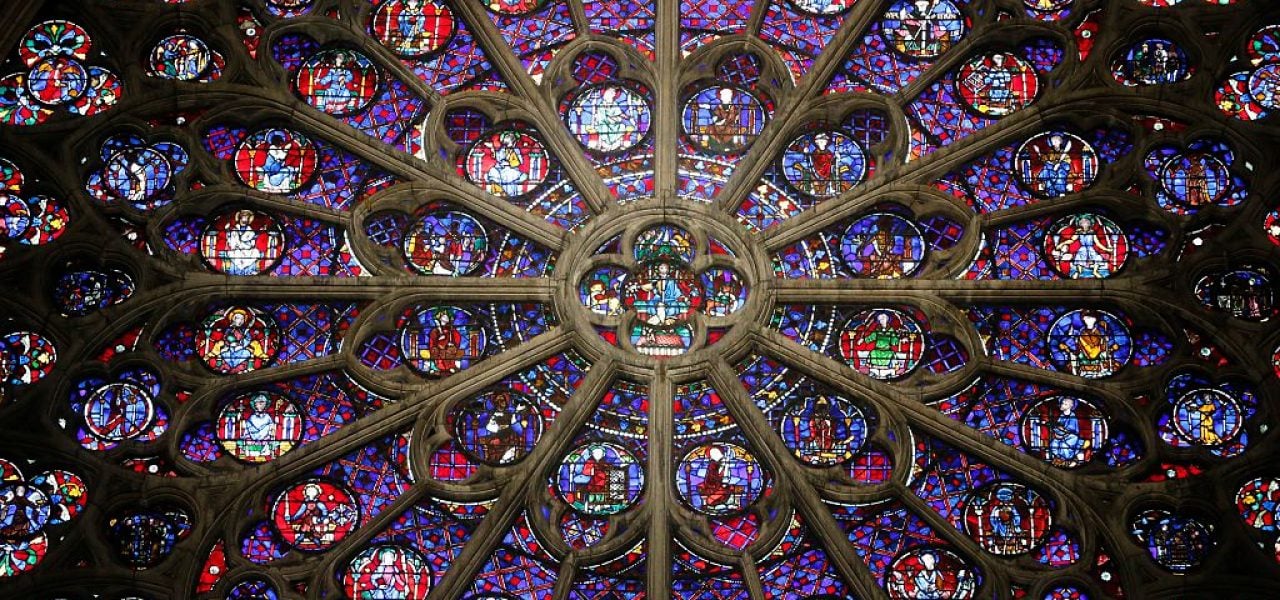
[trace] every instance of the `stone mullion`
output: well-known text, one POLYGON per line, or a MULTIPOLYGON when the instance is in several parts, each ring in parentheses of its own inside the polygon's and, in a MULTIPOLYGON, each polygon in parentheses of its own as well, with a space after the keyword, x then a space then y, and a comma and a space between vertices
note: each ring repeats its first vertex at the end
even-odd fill
MULTIPOLYGON (((1068 373, 1047 370, 1015 363, 981 358, 984 363, 975 374, 982 377, 996 377, 1014 379, 1054 388, 1061 393, 1078 395, 1102 401, 1107 412, 1114 416, 1122 415, 1137 425, 1146 419, 1142 410, 1131 403, 1130 398, 1133 393, 1145 392, 1150 386, 1148 378, 1144 377, 1119 383, 1102 380, 1085 379, 1068 373)), ((1115 482, 1082 475, 1077 485, 1087 485, 1092 488, 1113 491, 1127 487, 1126 481, 1115 482)), ((1150 437, 1140 437, 1143 432, 1139 427, 1137 432, 1143 445, 1149 448, 1160 443, 1154 434, 1150 437)), ((959 393, 968 387, 956 389, 953 393, 959 393)))
POLYGON ((1010 378, 1055 388, 1063 392, 1096 397, 1106 402, 1111 413, 1123 413, 1134 419, 1141 419, 1140 412, 1129 404, 1130 393, 1140 393, 1149 389, 1149 381, 1132 381, 1114 382, 1107 379, 1088 379, 1064 372, 1043 369, 1024 364, 984 358, 978 372, 984 376, 1010 378))
MULTIPOLYGON (((421 411, 430 409, 445 398, 476 392, 499 381, 513 372, 532 364, 563 346, 567 338, 565 332, 553 330, 522 344, 520 352, 510 352, 478 362, 469 369, 439 380, 425 381, 417 390, 398 401, 371 412, 326 436, 320 441, 302 445, 270 463, 268 475, 254 479, 249 487, 256 488, 262 485, 286 480, 306 473, 316 466, 336 459, 386 435, 410 429, 421 411)), ((223 477, 238 477, 241 472, 223 474, 216 474, 205 479, 217 479, 223 477)))
MULTIPOLYGON (((555 293, 553 281, 541 278, 511 279, 396 277, 380 277, 337 279, 315 278, 242 278, 209 274, 190 274, 182 282, 142 291, 127 303, 101 311, 100 316, 90 317, 79 323, 80 333, 75 339, 86 341, 81 348, 94 351, 138 323, 140 316, 202 298, 217 299, 233 298, 249 301, 291 301, 295 302, 336 301, 364 301, 370 304, 363 312, 410 297, 424 301, 495 302, 537 302, 549 306, 555 293), (429 284, 422 279, 434 279, 429 284)), ((67 356, 75 355, 74 345, 63 349, 67 356)))
POLYGON ((1235 360, 1260 377, 1271 372, 1270 350, 1260 353, 1256 351, 1257 333, 1244 329, 1225 327, 1213 320, 1207 310, 1193 310, 1177 301, 1171 290, 1132 279, 1122 280, 1095 280, 1102 288, 1089 294, 1075 293, 1068 288, 1048 285, 1055 282, 1040 282, 1046 289, 1033 288, 1036 282, 1022 282, 1026 289, 993 287, 982 291, 963 291, 959 289, 939 289, 934 292, 943 299, 956 304, 1007 304, 1030 305, 1056 303, 1071 307, 1100 302, 1111 305, 1110 309, 1123 311, 1127 314, 1144 314, 1147 322, 1156 321, 1165 326, 1158 329, 1176 344, 1181 344, 1181 323, 1170 321, 1171 317, 1190 325, 1215 344, 1220 346, 1235 360), (1142 307, 1137 312, 1131 307, 1142 307))
POLYGON ((426 300, 452 300, 474 302, 512 302, 529 301, 550 303, 555 292, 554 282, 548 278, 504 278, 397 275, 339 278, 311 277, 238 277, 214 274, 194 273, 186 275, 183 283, 145 292, 133 302, 146 298, 149 305, 153 300, 170 306, 175 292, 197 297, 203 294, 249 299, 311 301, 342 300, 398 300, 407 297, 417 297, 426 300))
POLYGON ((758 345, 768 355, 792 366, 803 365, 803 370, 827 384, 841 389, 855 386, 850 392, 865 397, 869 393, 882 402, 888 402, 900 413, 905 425, 922 432, 952 446, 973 452, 994 467, 1003 470, 1025 482, 1048 487, 1064 502, 1069 501, 1078 506, 1086 504, 1071 490, 1076 489, 1084 478, 1062 471, 959 423, 924 403, 925 399, 890 382, 877 382, 873 385, 860 386, 848 374, 848 368, 827 357, 815 354, 796 345, 776 332, 765 332, 758 335, 758 345))
POLYGON ((344 147, 392 174, 403 174, 408 179, 424 180, 431 183, 431 187, 424 187, 423 192, 445 191, 449 193, 449 201, 505 226, 549 248, 560 249, 564 230, 502 198, 489 196, 458 174, 451 164, 436 161, 422 162, 407 155, 387 153, 384 144, 364 134, 346 134, 332 125, 327 124, 321 114, 307 115, 311 110, 299 109, 291 117, 294 123, 301 122, 308 116, 313 116, 307 124, 316 129, 327 129, 331 132, 322 137, 333 139, 344 136, 344 147), (365 152, 356 152, 356 144, 364 147, 365 152))
POLYGON ((970 538, 931 507, 908 487, 894 484, 897 498, 904 506, 931 527, 937 536, 953 545, 960 554, 979 566, 983 574, 983 581, 977 592, 973 597, 978 598, 990 597, 999 598, 1008 598, 1001 590, 1008 590, 1008 572, 1012 566, 998 562, 999 559, 986 552, 977 542, 970 538))
POLYGON ((584 7, 585 0, 565 0, 569 9, 576 33, 578 37, 590 35, 591 31, 584 7))
POLYGON ((1087 189, 1081 192, 1062 198, 994 211, 976 214, 977 218, 983 229, 1003 228, 1013 224, 1044 217, 1050 217, 1054 220, 1072 212, 1101 205, 1111 206, 1126 219, 1137 216, 1167 227, 1172 231, 1177 230, 1177 216, 1165 211, 1142 196, 1137 196, 1117 189, 1104 187, 1087 189))
MULTIPOLYGON (((409 431, 422 412, 441 399, 457 397, 493 384, 551 352, 566 339, 562 332, 553 332, 529 342, 526 353, 509 353, 507 360, 484 361, 462 373, 425 384, 415 393, 398 402, 372 412, 315 442, 303 445, 264 466, 189 478, 164 479, 154 491, 165 489, 180 489, 190 495, 201 496, 221 506, 252 507, 261 502, 263 493, 274 486, 304 477, 313 470, 391 434, 409 431)), ((319 570, 311 563, 282 567, 282 572, 305 576, 314 572, 327 573, 351 550, 371 539, 401 513, 421 499, 425 491, 423 485, 415 485, 392 504, 329 551, 319 570)), ((197 547, 206 548, 220 538, 233 545, 239 532, 231 529, 232 522, 223 522, 208 531, 197 547)), ((200 568, 203 556, 190 562, 191 568, 200 568)), ((223 514, 235 520, 241 513, 233 510, 223 514)), ((183 581, 195 579, 193 574, 183 581)))
MULTIPOLYGON (((325 560, 319 568, 309 564, 304 572, 319 573, 321 578, 317 583, 321 586, 333 579, 325 578, 323 574, 339 571, 342 561, 366 544, 404 512, 432 494, 433 490, 423 482, 416 482, 413 486, 367 524, 327 552, 325 560)), ((418 394, 415 399, 421 402, 411 402, 408 413, 416 417, 431 409, 432 405, 428 399, 443 402, 473 394, 527 365, 528 357, 542 357, 544 353, 530 353, 526 356, 517 354, 511 355, 510 359, 490 369, 490 373, 461 378, 454 386, 433 394, 418 394)), ((521 484, 517 478, 508 486, 504 486, 494 495, 501 499, 522 497, 517 493, 508 493, 509 490, 518 490, 521 484)), ((411 463, 419 452, 410 441, 411 463)), ((537 447, 526 460, 536 460, 537 447)), ((558 431, 554 425, 548 429, 548 434, 558 431)), ((500 535, 506 528, 500 528, 500 535)), ((485 523, 490 522, 487 516, 485 523)))
POLYGON ((341 573, 346 563, 362 548, 406 511, 411 509, 430 494, 423 486, 413 485, 379 513, 326 552, 319 564, 305 563, 279 568, 280 573, 287 577, 292 574, 300 578, 310 575, 312 589, 320 591, 321 597, 328 597, 331 593, 338 597, 343 597, 338 579, 328 575, 341 573))
POLYGON ((460 598, 474 582, 476 576, 526 504, 545 491, 544 474, 550 470, 569 448, 575 433, 588 421, 615 376, 616 366, 612 359, 607 358, 594 364, 575 393, 552 425, 544 433, 542 439, 524 461, 524 466, 515 470, 515 474, 498 497, 497 503, 472 536, 449 570, 431 593, 431 600, 460 598))
POLYGON ((680 117, 678 80, 679 64, 681 60, 680 41, 680 0, 657 0, 656 29, 656 57, 654 87, 654 110, 653 115, 655 194, 660 198, 674 198, 678 187, 678 172, 679 123, 680 117))
POLYGON ((1117 107, 1099 111, 1097 116, 1140 114, 1150 110, 1177 118, 1194 119, 1188 110, 1110 90, 1093 90, 1059 94, 1049 102, 1039 102, 1016 112, 985 128, 908 164, 882 164, 882 173, 858 187, 856 192, 834 200, 822 202, 773 228, 764 235, 765 243, 772 246, 776 239, 798 239, 858 213, 871 205, 863 198, 885 192, 910 192, 914 186, 929 184, 950 172, 962 167, 976 158, 1006 144, 1025 139, 1046 127, 1046 122, 1060 120, 1069 121, 1083 104, 1117 107))
MULTIPOLYGON (((803 227, 790 227, 792 222, 806 215, 811 211, 805 211, 796 216, 760 233, 759 238, 763 247, 770 252, 776 252, 803 239, 816 235, 821 230, 836 227, 842 229, 848 225, 844 221, 852 216, 868 212, 886 202, 902 203, 908 196, 917 206, 931 204, 941 209, 941 215, 953 218, 964 228, 964 237, 975 235, 973 231, 978 228, 974 223, 980 220, 970 207, 961 200, 932 187, 899 180, 892 177, 878 177, 858 186, 858 192, 845 195, 834 201, 842 207, 830 214, 805 221, 803 227)), ((965 243, 962 237, 960 245, 965 243)), ((830 201, 817 205, 822 206, 830 201)))
POLYGON ((904 297, 928 295, 954 302, 1013 302, 1025 303, 1039 298, 1047 302, 1063 302, 1096 299, 1120 294, 1120 289, 1131 287, 1146 287, 1095 279, 1083 280, 1033 281, 931 279, 858 279, 777 279, 771 283, 778 303, 838 304, 895 303, 904 297))
POLYGON ((570 554, 559 567, 557 574, 556 583, 553 589, 551 600, 569 600, 569 595, 572 590, 572 584, 578 568, 578 562, 576 554, 570 554))
POLYGON ((1230 352, 1233 357, 1259 373, 1270 369, 1267 359, 1247 350, 1255 343, 1248 330, 1225 328, 1214 322, 1208 312, 1191 310, 1175 300, 1170 291, 1140 277, 1121 277, 1114 279, 1093 279, 1045 281, 969 280, 919 280, 907 279, 885 280, 858 279, 840 280, 776 280, 772 285, 777 302, 803 304, 896 304, 908 300, 919 302, 926 297, 934 297, 961 307, 980 304, 1027 306, 1060 304, 1069 307, 1102 303, 1108 308, 1146 316, 1148 322, 1154 320, 1170 326, 1161 330, 1174 341, 1180 336, 1175 323, 1170 323, 1167 318, 1175 317, 1197 328, 1204 335, 1230 352), (1135 312, 1128 307, 1142 307, 1135 312))
MULTIPOLYGON (((842 531, 820 499, 819 495, 795 461, 791 453, 766 420, 763 414, 747 395, 736 372, 728 362, 720 358, 710 364, 708 376, 727 407, 752 445, 753 451, 765 456, 778 472, 776 478, 781 492, 790 500, 794 508, 803 515, 806 527, 816 536, 843 580, 854 589, 858 598, 878 598, 884 595, 864 564, 860 563, 853 552, 849 552, 847 535, 842 531)), ((758 572, 753 579, 759 585, 758 572)), ((752 594, 761 593, 753 588, 752 594)))
POLYGON ((741 571, 745 588, 748 594, 748 600, 766 600, 763 590, 763 585, 759 576, 758 567, 753 557, 746 553, 743 553, 739 561, 738 566, 741 571))
POLYGON ((674 385, 662 363, 658 363, 649 384, 648 441, 647 473, 646 478, 647 511, 649 518, 647 541, 646 584, 646 600, 669 600, 671 596, 671 548, 674 529, 670 516, 675 509, 672 496, 673 469, 674 385))
MULTIPOLYGON (((198 402, 201 397, 209 396, 212 403, 218 397, 230 392, 290 379, 344 368, 346 359, 341 353, 334 353, 317 358, 287 364, 275 365, 230 377, 216 374, 204 369, 198 369, 194 372, 161 369, 169 386, 178 389, 196 389, 196 394, 192 399, 198 402)), ((188 402, 175 408, 175 419, 193 409, 188 408, 198 403, 188 402)), ((169 363, 160 363, 167 368, 169 363)))
MULTIPOLYGON (((775 113, 751 147, 748 154, 738 166, 715 200, 715 205, 723 211, 733 211, 753 188, 772 162, 772 158, 780 153, 790 141, 783 135, 792 130, 795 123, 808 117, 808 113, 798 109, 820 94, 836 70, 845 60, 844 56, 862 36, 864 32, 880 14, 881 0, 865 1, 856 4, 845 18, 840 28, 796 87, 792 89, 785 102, 779 102, 775 113)), ((761 5, 754 9, 748 31, 756 32, 763 20, 769 0, 761 0, 761 5)))
MULTIPOLYGON (((799 240, 815 235, 820 231, 832 227, 844 227, 846 221, 856 215, 860 215, 885 202, 900 202, 907 196, 918 198, 925 195, 942 194, 937 190, 892 176, 881 175, 857 186, 857 193, 850 193, 833 200, 824 201, 760 233, 761 244, 770 251, 777 251, 799 240)), ((943 197, 930 200, 937 202, 949 202, 967 212, 973 210, 960 201, 943 197)), ((960 219, 960 224, 965 227, 965 235, 970 235, 969 219, 960 219)))
MULTIPOLYGON (((491 220, 553 250, 561 250, 564 229, 504 199, 488 196, 472 184, 466 181, 447 165, 439 165, 434 162, 425 163, 425 168, 417 161, 394 161, 395 167, 381 167, 392 173, 406 173, 411 181, 407 186, 425 196, 441 197, 440 191, 448 192, 447 201, 461 206, 477 215, 491 220)), ((351 222, 348 226, 350 233, 360 232, 359 224, 351 222)), ((348 213, 342 216, 345 224, 352 216, 348 213)), ((372 144, 378 143, 366 137, 365 142, 372 144)))
POLYGON ((473 34, 514 94, 523 101, 523 106, 528 110, 538 129, 540 137, 554 155, 592 212, 598 214, 612 202, 612 195, 595 169, 588 161, 580 146, 569 134, 556 108, 530 76, 520 59, 515 55, 481 3, 475 2, 457 2, 454 6, 455 11, 462 13, 473 34))
MULTIPOLYGON (((975 55, 979 49, 1001 48, 1010 44, 1011 37, 1008 29, 993 19, 967 34, 941 56, 919 77, 909 83, 892 96, 899 103, 904 106, 928 89, 949 72, 959 67, 975 55)), ((1046 37, 1052 39, 1062 31, 1058 28, 1040 21, 1032 21, 1021 24, 1015 39, 1026 41, 1039 37, 1046 37)), ((1070 47, 1064 47, 1064 63, 1071 62, 1070 47)), ((1067 89, 1071 82, 1063 86, 1053 86, 1050 92, 1067 89)), ((1051 87, 1047 81, 1042 81, 1042 90, 1051 87)))
MULTIPOLYGON (((1070 515, 1078 532, 1087 527, 1089 517, 1097 518, 1093 505, 1077 492, 1084 486, 1093 488, 1091 479, 1062 471, 1018 451, 990 437, 962 425, 923 403, 921 398, 892 384, 878 382, 870 392, 845 375, 846 369, 830 359, 805 350, 775 333, 758 335, 758 346, 764 354, 791 366, 803 365, 803 371, 827 385, 864 397, 869 393, 892 404, 907 426, 957 448, 970 452, 976 457, 1026 483, 1052 494, 1060 505, 1055 516, 1070 515)), ((902 490, 899 495, 931 523, 945 525, 947 539, 960 540, 962 546, 977 548, 975 544, 953 528, 907 488, 898 486, 902 490)), ((1117 539, 1104 533, 1108 546, 1116 546, 1117 539)), ((987 561, 987 557, 980 551, 974 553, 975 559, 987 561)))
POLYGON ((357 450, 388 435, 409 431, 421 411, 428 409, 443 398, 453 398, 478 391, 553 351, 565 338, 556 331, 530 343, 527 353, 511 353, 508 359, 480 363, 461 374, 425 384, 414 394, 370 413, 315 442, 303 445, 268 464, 257 477, 247 479, 243 476, 249 469, 210 474, 198 479, 173 479, 164 481, 164 486, 197 491, 220 485, 237 486, 236 490, 228 493, 234 504, 257 503, 263 490, 290 480, 302 477, 316 468, 357 450))
POLYGON ((751 12, 745 28, 745 34, 749 36, 758 36, 763 21, 769 7, 775 0, 756 0, 751 12))
MULTIPOLYGON (((132 96, 125 96, 121 106, 116 108, 130 114, 142 114, 236 104, 238 113, 248 110, 269 111, 279 118, 286 118, 292 127, 303 130, 356 156, 364 162, 406 181, 428 193, 448 192, 451 201, 513 230, 536 242, 553 249, 561 248, 564 230, 502 198, 488 197, 461 177, 451 166, 441 161, 424 161, 398 151, 387 151, 387 145, 294 99, 286 103, 262 87, 227 84, 217 90, 202 91, 199 96, 180 93, 173 87, 164 87, 166 82, 155 82, 161 88, 152 99, 131 104, 132 96)), ((196 123, 234 122, 239 115, 216 109, 210 112, 211 118, 196 123)), ((100 129, 84 129, 83 139, 98 136, 110 126, 103 121, 100 129)), ((347 224, 352 215, 349 211, 334 211, 332 215, 347 224)), ((246 187, 238 192, 256 194, 246 187)), ((299 202, 295 206, 306 206, 299 202)))
MULTIPOLYGON (((398 80, 426 101, 428 109, 439 108, 445 97, 417 76, 395 53, 375 40, 371 33, 363 27, 371 13, 360 15, 349 13, 349 20, 341 21, 327 18, 317 15, 300 17, 280 22, 278 27, 266 26, 277 32, 325 33, 328 41, 344 42, 367 56, 390 77, 398 80)), ((270 48, 265 45, 260 46, 258 62, 273 65, 272 72, 280 68, 271 56, 270 48)), ((232 16, 224 26, 224 34, 233 38, 241 35, 232 16)))

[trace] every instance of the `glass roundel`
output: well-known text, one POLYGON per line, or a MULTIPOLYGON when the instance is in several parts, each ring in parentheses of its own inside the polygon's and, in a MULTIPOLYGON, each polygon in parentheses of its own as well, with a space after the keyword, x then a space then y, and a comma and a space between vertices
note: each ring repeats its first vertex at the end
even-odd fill
POLYGON ((199 245, 201 256, 212 270, 230 275, 254 275, 267 271, 277 264, 284 254, 287 237, 283 229, 270 214, 246 208, 242 208, 216 217, 209 223, 201 234, 199 245))
POLYGON ((638 499, 644 483, 644 473, 637 457, 624 447, 606 442, 591 442, 573 449, 562 460, 554 477, 554 485, 564 502, 584 515, 601 516, 616 514, 625 510, 638 499))
POLYGON ((259 131, 246 137, 235 151, 233 160, 237 174, 243 183, 250 187, 266 193, 285 194, 298 190, 316 173, 318 160, 317 150, 312 142, 301 133, 285 129, 273 128, 259 131))
POLYGON ((529 133, 512 129, 496 131, 476 142, 468 152, 465 159, 465 173, 471 181, 489 193, 502 197, 514 197, 526 195, 539 187, 547 177, 549 169, 547 151, 542 142, 529 133))
POLYGON ((371 59, 356 51, 343 49, 335 49, 313 55, 298 69, 295 84, 295 88, 304 101, 320 111, 335 115, 343 115, 361 111, 372 102, 377 92, 379 74, 371 59))
POLYGON ((466 275, 476 270, 482 263, 488 248, 488 236, 482 224, 465 213, 448 211, 426 214, 414 224, 403 238, 403 250, 406 261, 410 267, 422 274, 431 275, 466 275))
POLYGON ((767 121, 767 112, 761 100, 751 91, 731 86, 711 86, 697 91, 685 101, 681 116, 682 130, 689 142, 701 151, 713 154, 730 154, 742 152, 753 142, 763 129, 767 121))
POLYGON ((574 295, 592 324, 605 338, 633 353, 661 360, 684 355, 699 348, 715 344, 742 319, 750 300, 751 290, 747 274, 753 266, 734 254, 730 246, 703 233, 696 235, 686 228, 669 223, 660 223, 637 231, 622 231, 610 247, 621 252, 623 239, 632 247, 631 254, 598 253, 590 262, 595 266, 582 275, 574 295))
POLYGON ((829 466, 842 463, 857 455, 870 435, 871 425, 863 410, 856 405, 839 397, 813 396, 797 399, 786 407, 780 429, 782 440, 802 462, 816 466, 829 466))
POLYGON ((758 499, 766 484, 759 461, 746 449, 734 444, 716 442, 694 447, 676 464, 676 488, 682 498, 694 511, 714 515, 730 514, 744 510, 758 499))
POLYGON ((415 57, 434 53, 444 48, 458 26, 451 9, 442 2, 423 0, 390 0, 379 3, 369 21, 369 30, 378 43, 400 56, 415 57))
POLYGON ((617 84, 604 84, 599 87, 589 88, 573 98, 566 110, 566 124, 569 132, 575 136, 578 142, 588 150, 605 153, 618 152, 630 149, 640 143, 650 130, 652 114, 648 100, 637 90, 617 84))
POLYGON ((791 142, 783 153, 783 172, 788 182, 799 191, 808 195, 826 198, 837 196, 861 182, 866 172, 867 163, 863 149, 856 141, 839 132, 821 131, 800 136, 791 142))
POLYGON ((106 11, 99 0, 66 0, 18 10, 0 76, 0 518, 0 589, 17 598, 80 598, 88 589, 108 600, 342 599, 573 600, 1093 598, 1260 596, 1280 582, 1280 475, 1275 465, 1280 224, 1270 166, 1280 161, 1273 134, 1280 105, 1280 21, 1259 2, 1236 0, 771 0, 749 1, 135 0, 106 11))
POLYGON ((896 0, 887 10, 880 23, 885 42, 896 52, 911 58, 932 58, 942 55, 963 38, 967 30, 966 16, 962 13, 959 5, 951 0, 896 0))
POLYGON ((217 420, 218 436, 225 451, 240 460, 247 462, 267 462, 289 451, 301 440, 303 433, 303 418, 297 406, 288 398, 263 392, 256 392, 237 397, 222 409, 217 420))

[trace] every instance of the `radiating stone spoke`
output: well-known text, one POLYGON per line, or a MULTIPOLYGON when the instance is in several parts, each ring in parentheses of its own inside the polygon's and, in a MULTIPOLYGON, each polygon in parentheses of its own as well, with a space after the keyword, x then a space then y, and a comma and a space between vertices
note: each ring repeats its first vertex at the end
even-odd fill
POLYGON ((434 593, 438 598, 459 598, 474 582, 473 578, 509 529, 511 524, 533 494, 545 488, 544 473, 550 472, 568 449, 575 432, 587 422, 615 375, 615 367, 611 360, 594 363, 590 372, 577 391, 532 453, 524 459, 524 467, 508 483, 506 490, 494 508, 475 532, 453 567, 441 581, 434 593))
POLYGON ((794 501, 793 508, 803 515, 805 524, 825 549, 828 557, 846 581, 861 598, 879 597, 882 593, 871 574, 848 548, 848 541, 803 474, 795 472, 795 462, 790 452, 745 393, 734 369, 724 360, 715 360, 710 365, 709 376, 754 449, 763 454, 778 472, 779 491, 794 501))

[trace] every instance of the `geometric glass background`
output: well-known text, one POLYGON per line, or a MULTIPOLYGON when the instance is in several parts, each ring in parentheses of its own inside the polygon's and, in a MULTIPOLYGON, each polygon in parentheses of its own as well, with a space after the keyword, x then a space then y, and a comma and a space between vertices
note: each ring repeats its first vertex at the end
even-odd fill
POLYGON ((1264 598, 1280 593, 1280 479, 1275 438, 1280 210, 1277 206, 1280 11, 1259 0, 30 0, 12 0, 0 31, 0 598, 659 599, 1264 598))

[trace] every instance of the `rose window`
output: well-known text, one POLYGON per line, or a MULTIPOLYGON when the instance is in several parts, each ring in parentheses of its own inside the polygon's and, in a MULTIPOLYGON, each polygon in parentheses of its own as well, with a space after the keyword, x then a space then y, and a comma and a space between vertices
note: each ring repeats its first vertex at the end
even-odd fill
POLYGON ((739 600, 1263 598, 1280 588, 1280 469, 1276 469, 1280 266, 1280 11, 1260 0, 10 0, 0 66, 0 568, 0 598, 239 600, 739 600))

